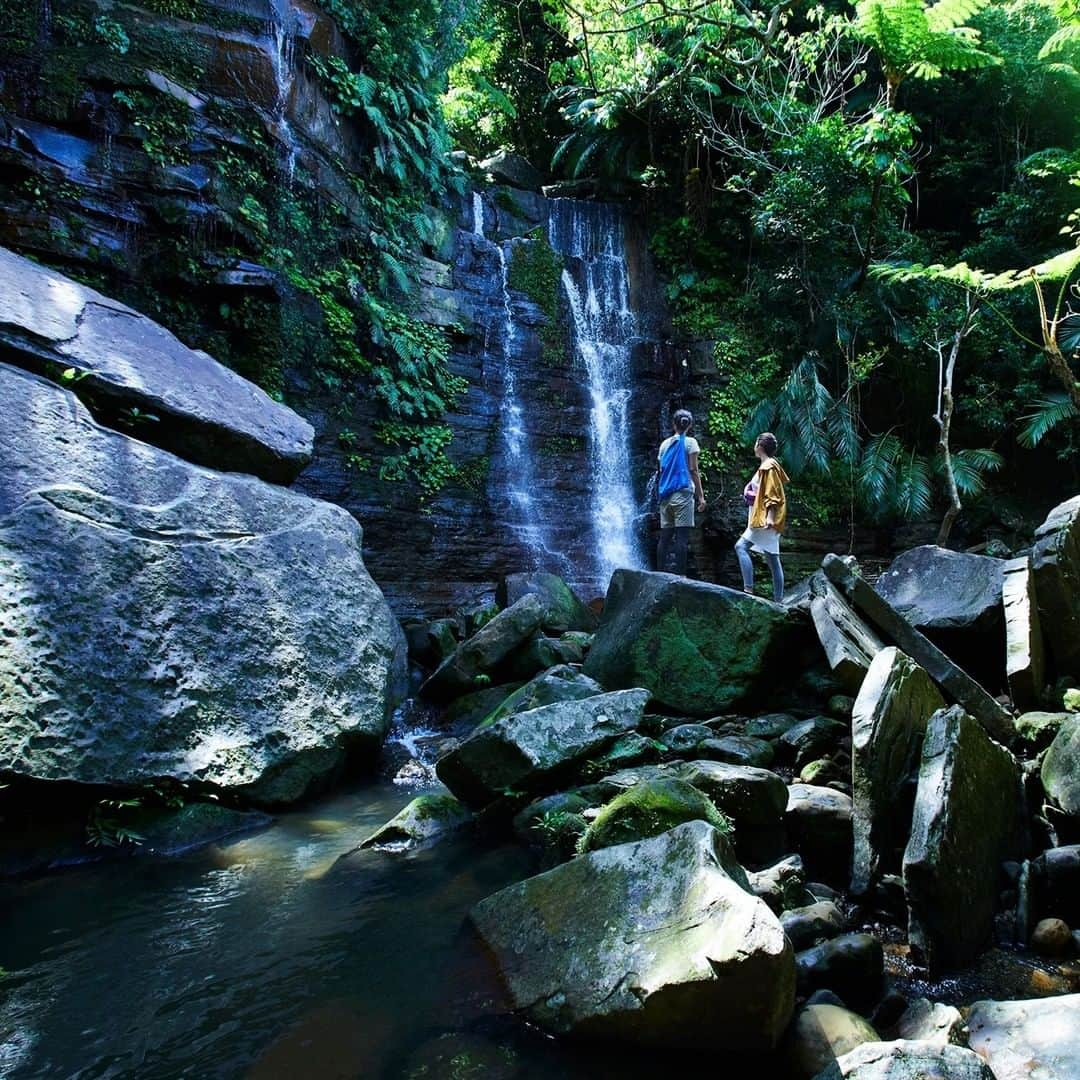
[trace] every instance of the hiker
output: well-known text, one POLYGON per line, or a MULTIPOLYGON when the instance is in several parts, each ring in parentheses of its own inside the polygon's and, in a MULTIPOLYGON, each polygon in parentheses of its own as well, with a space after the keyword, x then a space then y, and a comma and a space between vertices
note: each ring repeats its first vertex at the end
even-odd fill
POLYGON ((689 433, 693 425, 692 413, 680 408, 673 415, 673 434, 661 443, 658 454, 660 479, 658 488, 661 532, 657 553, 657 571, 665 571, 674 538, 675 569, 679 575, 685 576, 689 531, 694 525, 695 506, 700 513, 706 507, 698 468, 699 444, 689 433))
POLYGON ((753 449, 759 461, 759 467, 744 489, 744 500, 748 508, 748 527, 734 546, 742 576, 744 592, 753 593, 753 568, 750 553, 753 549, 764 555, 771 569, 774 600, 781 603, 784 592, 784 578, 779 551, 779 542, 786 523, 786 502, 784 484, 789 478, 774 456, 778 442, 772 433, 766 432, 758 435, 753 449))

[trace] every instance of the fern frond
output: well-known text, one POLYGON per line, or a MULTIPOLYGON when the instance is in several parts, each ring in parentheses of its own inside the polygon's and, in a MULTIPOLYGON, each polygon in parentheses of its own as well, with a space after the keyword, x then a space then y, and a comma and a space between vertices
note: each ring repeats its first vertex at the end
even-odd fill
POLYGON ((1018 435, 1018 441, 1026 448, 1033 448, 1056 427, 1080 416, 1080 411, 1065 393, 1057 393, 1031 403, 1029 413, 1019 418, 1026 423, 1018 435))

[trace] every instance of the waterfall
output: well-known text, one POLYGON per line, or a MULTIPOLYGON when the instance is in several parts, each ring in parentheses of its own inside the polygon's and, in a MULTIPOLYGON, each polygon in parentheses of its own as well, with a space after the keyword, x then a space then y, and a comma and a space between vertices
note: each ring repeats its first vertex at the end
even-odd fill
POLYGON ((287 115, 294 78, 295 33, 293 24, 294 16, 288 0, 272 0, 270 32, 274 42, 274 51, 271 57, 275 80, 276 96, 272 117, 277 138, 283 145, 285 153, 284 166, 286 181, 291 185, 294 176, 297 154, 296 141, 287 115))
POLYGON ((633 392, 631 348, 641 336, 635 313, 631 308, 622 211, 614 206, 554 198, 549 208, 549 242, 565 259, 562 282, 572 322, 572 341, 575 360, 586 371, 591 407, 588 441, 589 492, 594 566, 589 568, 603 588, 614 570, 621 567, 642 568, 646 565, 636 531, 638 508, 633 492, 629 409, 633 392))

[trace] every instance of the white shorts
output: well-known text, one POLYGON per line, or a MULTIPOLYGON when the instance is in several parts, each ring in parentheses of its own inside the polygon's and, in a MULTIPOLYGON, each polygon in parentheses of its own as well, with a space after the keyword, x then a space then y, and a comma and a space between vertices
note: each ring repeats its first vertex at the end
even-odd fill
POLYGON ((773 528, 752 528, 748 527, 742 535, 741 539, 749 541, 752 549, 764 554, 779 554, 779 548, 780 534, 773 528))

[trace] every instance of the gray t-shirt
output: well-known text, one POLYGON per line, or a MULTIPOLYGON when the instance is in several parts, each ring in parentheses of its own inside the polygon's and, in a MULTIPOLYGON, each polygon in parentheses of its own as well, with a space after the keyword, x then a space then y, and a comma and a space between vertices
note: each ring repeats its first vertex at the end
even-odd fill
MULTIPOLYGON (((685 449, 688 456, 692 454, 700 453, 700 448, 698 443, 694 437, 687 435, 685 438, 685 449)), ((673 435, 663 441, 660 445, 658 453, 658 459, 662 459, 663 455, 670 445, 678 439, 678 436, 673 435)))

